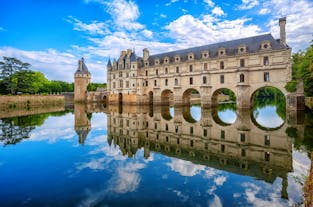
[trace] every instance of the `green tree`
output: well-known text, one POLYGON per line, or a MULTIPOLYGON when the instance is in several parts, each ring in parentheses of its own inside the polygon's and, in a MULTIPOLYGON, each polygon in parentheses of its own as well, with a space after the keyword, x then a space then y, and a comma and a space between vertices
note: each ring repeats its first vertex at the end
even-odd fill
POLYGON ((29 63, 25 63, 13 57, 3 57, 3 61, 0 62, 0 79, 5 86, 7 90, 8 91, 12 94, 16 94, 17 90, 17 80, 15 76, 13 75, 17 72, 23 70, 27 70, 30 66, 30 64, 29 63))

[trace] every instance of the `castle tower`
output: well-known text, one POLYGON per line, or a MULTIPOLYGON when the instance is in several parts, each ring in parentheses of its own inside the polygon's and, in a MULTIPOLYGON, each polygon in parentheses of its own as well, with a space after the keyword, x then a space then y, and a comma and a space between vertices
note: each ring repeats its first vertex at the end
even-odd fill
POLYGON ((91 75, 86 65, 85 66, 84 58, 81 58, 78 62, 78 68, 75 73, 74 78, 74 101, 77 102, 85 102, 86 100, 87 87, 90 82, 91 78, 91 75))

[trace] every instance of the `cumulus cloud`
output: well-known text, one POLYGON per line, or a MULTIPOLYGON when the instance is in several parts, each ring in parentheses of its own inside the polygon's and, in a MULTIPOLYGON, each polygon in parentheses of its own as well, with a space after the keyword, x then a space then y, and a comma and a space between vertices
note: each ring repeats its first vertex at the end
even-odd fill
POLYGON ((260 15, 265 15, 270 13, 270 10, 266 8, 262 8, 259 12, 260 15))
POLYGON ((203 0, 205 4, 206 3, 209 7, 213 7, 215 5, 213 1, 211 0, 203 0))
POLYGON ((296 53, 300 49, 304 49, 309 46, 310 41, 312 40, 313 22, 313 2, 305 0, 294 1, 292 0, 275 0, 271 1, 266 1, 263 8, 269 10, 271 14, 274 14, 268 24, 270 28, 272 34, 277 38, 279 38, 279 34, 278 19, 285 16, 287 17, 286 31, 287 35, 287 44, 291 46, 296 53))
POLYGON ((213 8, 215 9, 212 10, 212 14, 213 14, 217 16, 221 16, 225 15, 224 11, 220 8, 222 7, 217 6, 213 8))
POLYGON ((108 29, 108 24, 104 23, 105 22, 92 21, 90 24, 84 23, 76 18, 69 16, 67 20, 66 21, 73 24, 74 26, 74 30, 87 32, 87 33, 91 35, 95 35, 97 34, 102 35, 110 33, 110 32, 108 29))
POLYGON ((188 46, 193 46, 219 42, 229 40, 257 35, 262 31, 259 26, 252 24, 247 23, 252 19, 243 18, 232 20, 222 20, 215 18, 210 15, 206 15, 200 18, 196 18, 191 15, 184 15, 179 17, 179 18, 168 24, 165 28, 169 31, 169 35, 179 43, 188 46))

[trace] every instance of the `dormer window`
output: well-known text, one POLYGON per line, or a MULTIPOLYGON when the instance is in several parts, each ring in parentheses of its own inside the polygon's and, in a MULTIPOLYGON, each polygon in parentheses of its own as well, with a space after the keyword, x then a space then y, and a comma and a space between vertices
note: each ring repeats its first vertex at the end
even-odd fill
POLYGON ((238 53, 241 54, 246 52, 246 46, 244 45, 240 45, 238 48, 238 53))
POLYGON ((180 56, 176 55, 178 56, 175 56, 175 62, 179 62, 180 60, 180 56))
POLYGON ((155 65, 159 65, 159 59, 155 59, 155 65))
POLYGON ((170 58, 166 57, 164 59, 164 64, 168 64, 169 63, 169 59, 170 58))
POLYGON ((206 59, 207 57, 208 59, 209 55, 208 51, 203 51, 202 54, 202 58, 206 59))
POLYGON ((221 56, 227 55, 226 54, 226 49, 224 48, 220 48, 218 51, 218 55, 221 56))
POLYGON ((267 50, 265 49, 270 49, 271 47, 270 41, 264 41, 263 43, 262 41, 261 48, 262 49, 267 50))
POLYGON ((193 60, 194 58, 194 57, 193 53, 189 53, 188 56, 188 60, 193 60))

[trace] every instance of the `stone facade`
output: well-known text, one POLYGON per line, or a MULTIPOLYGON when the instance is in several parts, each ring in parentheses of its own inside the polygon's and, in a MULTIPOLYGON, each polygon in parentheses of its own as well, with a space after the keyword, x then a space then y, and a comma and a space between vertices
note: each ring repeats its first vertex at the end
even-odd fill
POLYGON ((249 108, 251 103, 251 98, 256 90, 266 86, 278 88, 284 95, 288 94, 284 87, 286 83, 291 79, 291 49, 286 43, 286 37, 285 30, 286 18, 281 18, 279 22, 281 32, 281 36, 280 40, 274 39, 272 35, 268 34, 219 43, 154 55, 150 55, 148 49, 143 49, 143 57, 138 57, 133 50, 122 51, 119 58, 113 61, 109 60, 107 67, 107 97, 109 103, 138 104, 147 104, 151 103, 163 105, 168 104, 171 98, 175 105, 188 105, 190 102, 190 97, 194 90, 200 93, 201 105, 205 107, 217 104, 216 92, 224 88, 230 89, 236 94, 237 100, 237 107, 242 108, 249 108))
POLYGON ((78 61, 78 68, 75 73, 74 78, 74 101, 77 102, 85 102, 87 98, 87 87, 90 82, 91 78, 91 75, 86 65, 85 66, 84 58, 80 58, 82 59, 78 61))

